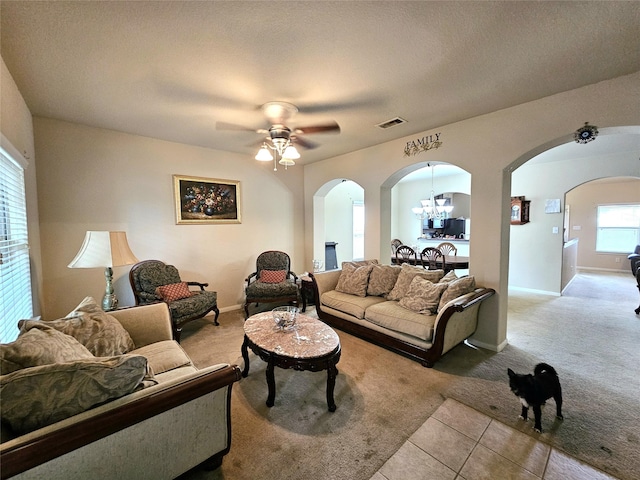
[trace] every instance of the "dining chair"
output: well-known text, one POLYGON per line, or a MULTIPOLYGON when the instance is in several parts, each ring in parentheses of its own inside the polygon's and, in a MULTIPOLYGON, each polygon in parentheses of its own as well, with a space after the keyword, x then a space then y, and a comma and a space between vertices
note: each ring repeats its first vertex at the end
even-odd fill
POLYGON ((412 248, 406 245, 400 245, 395 252, 395 263, 400 264, 404 263, 417 264, 417 258, 416 251, 412 248))
POLYGON ((437 248, 433 247, 427 247, 422 250, 420 254, 420 258, 423 268, 430 270, 433 270, 441 268, 444 269, 444 256, 441 251, 437 248), (437 265, 439 261, 441 265, 437 265))
POLYGON ((441 242, 436 248, 441 251, 444 256, 449 255, 457 256, 457 248, 453 243, 449 242, 441 242))
POLYGON ((394 256, 398 247, 404 244, 403 243, 400 239, 398 239, 396 238, 391 241, 391 248, 392 256, 394 256))

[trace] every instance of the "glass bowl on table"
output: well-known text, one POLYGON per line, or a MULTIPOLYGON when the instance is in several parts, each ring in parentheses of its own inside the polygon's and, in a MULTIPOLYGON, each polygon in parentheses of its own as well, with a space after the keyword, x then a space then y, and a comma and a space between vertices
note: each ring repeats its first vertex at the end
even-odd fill
POLYGON ((272 309, 273 319, 276 325, 279 329, 286 330, 292 329, 295 325, 297 316, 299 312, 299 308, 295 306, 283 306, 272 309))

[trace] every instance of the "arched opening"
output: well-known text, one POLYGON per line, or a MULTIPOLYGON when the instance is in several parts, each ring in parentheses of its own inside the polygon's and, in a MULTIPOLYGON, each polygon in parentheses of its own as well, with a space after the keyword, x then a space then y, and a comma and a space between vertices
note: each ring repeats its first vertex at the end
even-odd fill
POLYGON ((337 268, 344 261, 364 258, 364 190, 358 183, 345 179, 335 179, 324 184, 316 193, 313 198, 314 224, 314 248, 313 252, 314 268, 327 269, 337 268))

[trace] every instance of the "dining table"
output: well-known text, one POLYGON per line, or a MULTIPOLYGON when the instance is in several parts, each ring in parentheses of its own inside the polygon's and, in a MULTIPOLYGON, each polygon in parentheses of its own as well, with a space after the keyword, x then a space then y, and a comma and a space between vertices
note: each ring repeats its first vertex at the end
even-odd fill
MULTIPOLYGON (((444 261, 444 268, 442 264, 443 260, 436 260, 436 265, 447 272, 452 270, 461 269, 469 269, 469 256, 453 255, 446 255, 443 257, 444 261)), ((391 263, 394 264, 408 263, 412 265, 422 265, 419 254, 417 252, 417 257, 406 259, 397 259, 394 255, 391 259, 391 263)))

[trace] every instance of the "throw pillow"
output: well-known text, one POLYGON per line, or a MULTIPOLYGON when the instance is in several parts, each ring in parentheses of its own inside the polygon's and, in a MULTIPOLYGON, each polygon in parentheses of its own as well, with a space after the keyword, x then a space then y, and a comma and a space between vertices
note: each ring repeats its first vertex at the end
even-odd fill
POLYGON ((19 335, 18 339, 11 343, 0 345, 1 369, 0 374, 4 375, 23 368, 81 359, 94 358, 90 351, 71 336, 67 335, 49 327, 41 329, 32 329, 19 335))
POLYGON ((185 282, 176 283, 160 286, 156 288, 156 293, 164 302, 168 303, 185 298, 189 298, 192 294, 188 287, 188 284, 185 282))
POLYGON ((369 278, 369 282, 367 288, 367 295, 372 296, 383 296, 388 294, 393 288, 396 282, 401 269, 399 266, 385 265, 379 265, 375 264, 372 268, 369 278))
POLYGON ((123 355, 118 357, 86 359, 26 368, 0 377, 0 395, 2 399, 2 421, 8 423, 15 434, 24 434, 72 416, 105 402, 133 392, 144 379, 147 372, 147 359, 140 355, 123 355))
POLYGON ((410 310, 423 314, 431 314, 436 313, 442 294, 448 288, 448 283, 434 283, 416 275, 411 282, 410 287, 406 295, 399 301, 399 305, 410 310))
POLYGON ((349 264, 357 267, 378 264, 378 260, 376 259, 372 259, 368 260, 354 261, 342 262, 341 270, 342 269, 344 269, 345 264, 349 264))
POLYGON ((446 290, 441 297, 438 309, 442 309, 448 302, 460 296, 474 291, 476 287, 474 276, 464 276, 447 284, 448 286, 446 290))
POLYGON ((455 280, 458 278, 456 274, 455 275, 455 271, 451 270, 438 282, 443 283, 447 283, 455 280))
POLYGON ((405 263, 402 266, 395 285, 391 291, 387 296, 387 300, 394 300, 398 301, 404 297, 408 291, 412 280, 415 276, 419 276, 436 284, 444 275, 444 270, 426 270, 421 267, 412 266, 405 263))
POLYGON ((367 287, 369 278, 373 265, 369 264, 364 266, 356 267, 345 262, 343 270, 342 270, 336 286, 335 290, 339 292, 365 297, 367 294, 367 287))
POLYGON ((126 353, 134 349, 135 345, 128 332, 117 319, 101 310, 92 297, 86 297, 77 307, 64 318, 50 321, 21 320, 18 324, 21 334, 33 328, 53 328, 73 337, 83 345, 95 356, 99 357, 119 355, 126 353))
POLYGON ((286 270, 261 270, 259 278, 261 282, 268 283, 280 283, 286 280, 287 271, 286 270))

